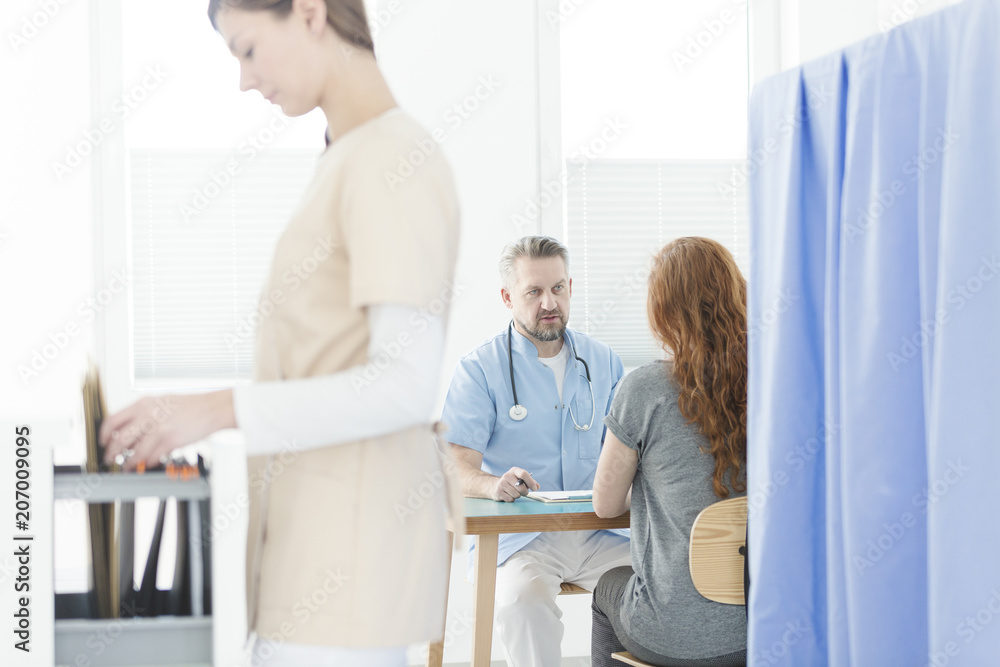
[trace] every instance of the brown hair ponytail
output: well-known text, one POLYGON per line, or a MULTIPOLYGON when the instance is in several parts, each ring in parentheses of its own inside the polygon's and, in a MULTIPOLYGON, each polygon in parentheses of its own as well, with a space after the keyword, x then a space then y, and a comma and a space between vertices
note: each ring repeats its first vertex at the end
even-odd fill
MULTIPOLYGON (((363 0, 325 0, 327 11, 327 22, 341 39, 358 48, 374 53, 374 48, 363 0)), ((217 31, 216 18, 219 11, 224 8, 231 8, 250 11, 270 11, 280 18, 288 16, 293 8, 293 0, 209 0, 208 15, 213 26, 217 31)))

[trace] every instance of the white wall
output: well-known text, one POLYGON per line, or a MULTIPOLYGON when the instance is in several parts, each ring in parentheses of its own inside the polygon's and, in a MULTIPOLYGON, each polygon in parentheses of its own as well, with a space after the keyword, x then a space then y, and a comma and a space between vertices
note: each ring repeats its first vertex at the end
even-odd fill
POLYGON ((53 173, 52 163, 63 160, 70 145, 83 139, 90 122, 88 11, 87 2, 52 3, 56 9, 49 16, 36 0, 6 0, 0 10, 0 69, 3 73, 4 92, 0 115, 0 127, 4 128, 4 147, 0 170, 0 291, 4 312, 0 336, 0 416, 20 422, 51 417, 68 418, 78 400, 78 365, 91 343, 91 323, 78 310, 93 293, 91 169, 88 161, 59 180, 53 173), (18 367, 30 368, 34 355, 46 355, 27 378, 20 377, 18 367))

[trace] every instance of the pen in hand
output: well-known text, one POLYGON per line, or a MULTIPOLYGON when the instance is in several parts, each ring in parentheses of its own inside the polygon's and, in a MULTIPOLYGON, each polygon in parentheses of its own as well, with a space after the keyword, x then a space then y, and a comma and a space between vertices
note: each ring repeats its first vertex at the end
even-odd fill
POLYGON ((538 482, 534 480, 530 472, 518 467, 513 467, 492 483, 489 496, 494 500, 502 502, 512 502, 527 495, 530 491, 540 489, 538 482))
MULTIPOLYGON (((531 490, 527 483, 523 478, 517 477, 514 485, 515 489, 520 490, 519 487, 523 486, 529 491, 531 490)), ((530 476, 530 473, 526 473, 526 475, 530 476)))

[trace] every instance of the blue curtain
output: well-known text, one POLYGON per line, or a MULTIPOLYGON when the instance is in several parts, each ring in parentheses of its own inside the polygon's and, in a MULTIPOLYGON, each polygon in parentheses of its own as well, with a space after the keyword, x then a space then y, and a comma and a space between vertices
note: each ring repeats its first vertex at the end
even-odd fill
POLYGON ((748 421, 751 581, 748 665, 923 667, 1000 665, 1000 129, 1000 4, 995 0, 970 0, 761 82, 751 96, 749 145, 751 248, 749 291, 749 406, 748 421))

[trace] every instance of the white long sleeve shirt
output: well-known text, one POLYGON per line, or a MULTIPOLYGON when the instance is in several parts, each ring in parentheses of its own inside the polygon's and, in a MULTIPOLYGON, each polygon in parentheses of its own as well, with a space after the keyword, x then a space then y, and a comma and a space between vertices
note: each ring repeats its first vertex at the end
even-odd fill
POLYGON ((441 319, 409 306, 380 304, 368 307, 367 314, 370 336, 368 351, 369 362, 334 374, 298 379, 253 383, 233 388, 234 408, 237 424, 246 437, 247 456, 277 453, 291 449, 307 449, 346 443, 395 432, 419 424, 430 423, 437 392, 444 346, 444 324, 441 319), (418 333, 413 331, 414 314, 428 326, 418 333), (402 332, 408 333, 406 347, 398 342, 402 332))

